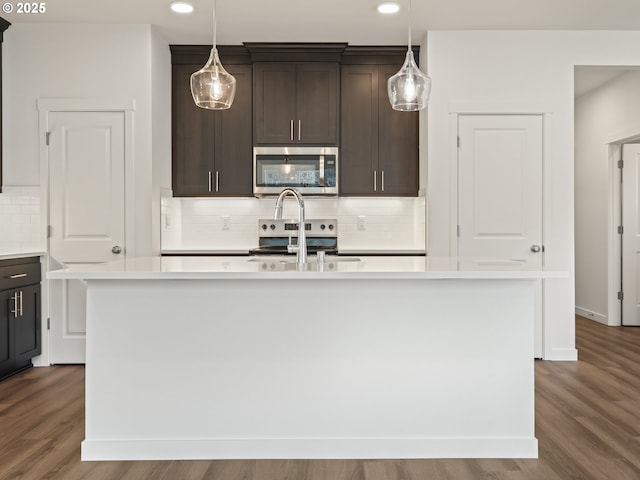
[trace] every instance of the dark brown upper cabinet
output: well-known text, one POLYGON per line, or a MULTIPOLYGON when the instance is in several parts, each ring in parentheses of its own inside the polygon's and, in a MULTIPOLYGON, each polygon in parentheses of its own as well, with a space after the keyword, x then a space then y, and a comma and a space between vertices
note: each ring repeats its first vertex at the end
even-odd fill
POLYGON ((3 18, 0 18, 0 191, 1 193, 3 184, 2 171, 2 129, 2 65, 2 45, 4 33, 11 24, 3 18))
POLYGON ((401 68, 405 50, 388 46, 385 50, 363 47, 355 47, 346 51, 341 74, 341 110, 340 195, 385 196, 416 196, 418 192, 418 112, 395 112, 390 106, 387 93, 387 80, 401 68))
POLYGON ((197 107, 193 101, 190 89, 190 75, 204 66, 209 54, 210 46, 171 46, 172 58, 172 179, 174 196, 251 196, 252 191, 252 70, 246 51, 243 47, 218 47, 222 63, 228 72, 236 78, 236 94, 231 108, 227 110, 208 110, 197 107))
POLYGON ((298 63, 278 62, 259 62, 254 65, 254 131, 256 144, 280 144, 338 145, 339 63, 309 62, 298 63))
POLYGON ((279 145, 296 144, 333 146, 339 143, 339 121, 340 61, 342 53, 346 47, 346 43, 324 43, 320 44, 306 43, 297 44, 277 43, 245 43, 254 64, 254 141, 256 145, 279 145))

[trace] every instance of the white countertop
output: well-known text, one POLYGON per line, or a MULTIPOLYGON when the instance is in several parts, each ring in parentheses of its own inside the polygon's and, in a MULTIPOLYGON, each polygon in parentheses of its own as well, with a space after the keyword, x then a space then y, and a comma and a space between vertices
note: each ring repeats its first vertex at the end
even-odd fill
MULTIPOLYGON (((371 249, 366 248, 362 249, 339 249, 339 255, 387 255, 391 256, 396 255, 413 255, 420 256, 426 253, 424 249, 371 249)), ((204 249, 189 249, 171 250, 161 250, 161 255, 183 255, 187 256, 192 255, 248 255, 250 251, 246 249, 242 250, 226 249, 228 250, 204 249)))
POLYGON ((309 263, 300 271, 292 256, 286 258, 273 256, 259 257, 218 256, 206 257, 155 257, 125 259, 101 264, 83 264, 71 265, 64 269, 47 272, 48 279, 119 280, 234 279, 405 279, 517 279, 566 278, 569 273, 548 268, 530 267, 519 262, 493 259, 413 256, 386 256, 356 257, 341 257, 327 256, 323 267, 320 271, 314 257, 309 257, 309 263))
POLYGON ((0 260, 6 260, 24 258, 40 256, 44 256, 46 252, 39 251, 35 252, 30 252, 8 253, 0 253, 0 260))

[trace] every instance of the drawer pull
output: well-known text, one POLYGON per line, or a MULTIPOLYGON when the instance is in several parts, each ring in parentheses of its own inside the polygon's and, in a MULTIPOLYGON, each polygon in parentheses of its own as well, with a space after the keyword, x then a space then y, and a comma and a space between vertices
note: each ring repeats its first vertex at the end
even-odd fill
POLYGON ((23 278, 28 276, 28 274, 26 273, 20 273, 22 274, 17 274, 11 275, 7 278, 14 279, 23 278))

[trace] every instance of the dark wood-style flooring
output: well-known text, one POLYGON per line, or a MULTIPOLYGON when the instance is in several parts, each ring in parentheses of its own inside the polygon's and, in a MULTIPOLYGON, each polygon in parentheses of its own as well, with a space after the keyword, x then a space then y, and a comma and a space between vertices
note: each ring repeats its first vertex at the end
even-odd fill
POLYGON ((84 435, 84 368, 80 366, 61 366, 29 370, 0 384, 0 479, 101 480, 199 480, 203 479, 236 480, 473 480, 481 479, 504 480, 560 480, 575 479, 640 480, 640 328, 617 328, 607 327, 577 317, 577 344, 580 358, 578 362, 536 362, 536 434, 539 441, 539 459, 391 460, 289 460, 80 462, 80 444, 84 435))

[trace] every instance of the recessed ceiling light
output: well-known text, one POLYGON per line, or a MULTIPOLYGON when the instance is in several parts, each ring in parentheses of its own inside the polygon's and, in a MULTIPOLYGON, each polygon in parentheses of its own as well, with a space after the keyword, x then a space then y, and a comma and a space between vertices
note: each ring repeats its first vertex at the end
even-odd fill
POLYGON ((171 2, 170 7, 173 12, 185 14, 186 13, 192 13, 194 10, 193 4, 186 2, 181 1, 171 2))
POLYGON ((399 4, 394 2, 382 2, 384 3, 380 3, 377 7, 378 12, 384 14, 393 14, 398 12, 400 8, 399 4))

